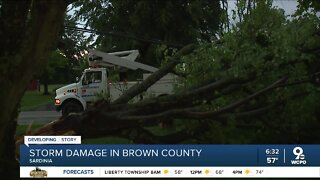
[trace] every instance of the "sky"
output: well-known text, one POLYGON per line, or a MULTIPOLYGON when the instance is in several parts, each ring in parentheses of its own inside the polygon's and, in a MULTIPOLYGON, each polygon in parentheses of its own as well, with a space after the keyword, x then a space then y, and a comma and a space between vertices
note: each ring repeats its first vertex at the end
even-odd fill
MULTIPOLYGON (((297 8, 298 3, 297 0, 273 0, 273 5, 276 7, 278 7, 285 10, 286 15, 292 15, 297 8)), ((234 9, 235 9, 236 5, 236 0, 228 0, 228 8, 229 14, 231 14, 231 10, 234 9)))
MULTIPOLYGON (((273 0, 273 6, 276 7, 283 9, 285 11, 285 15, 288 16, 293 15, 297 8, 298 4, 297 0, 273 0)), ((229 19, 231 24, 235 24, 234 23, 239 21, 238 16, 234 21, 232 18, 232 10, 235 10, 236 8, 236 4, 237 0, 227 0, 228 4, 228 13, 229 19)))
POLYGON ((294 13, 294 12, 297 8, 298 2, 295 0, 274 0, 274 3, 273 1, 274 6, 284 9, 286 13, 286 15, 290 15, 294 13))

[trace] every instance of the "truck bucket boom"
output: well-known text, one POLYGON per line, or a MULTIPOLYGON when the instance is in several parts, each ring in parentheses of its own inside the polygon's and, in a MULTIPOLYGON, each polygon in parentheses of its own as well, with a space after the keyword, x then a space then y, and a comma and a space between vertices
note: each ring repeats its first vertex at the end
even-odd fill
POLYGON ((106 67, 110 66, 110 64, 119 66, 134 70, 141 69, 152 73, 158 70, 159 69, 142 63, 136 62, 134 61, 137 57, 139 54, 138 50, 125 51, 119 52, 110 53, 106 53, 96 50, 89 50, 91 56, 89 59, 89 63, 97 65, 106 67))

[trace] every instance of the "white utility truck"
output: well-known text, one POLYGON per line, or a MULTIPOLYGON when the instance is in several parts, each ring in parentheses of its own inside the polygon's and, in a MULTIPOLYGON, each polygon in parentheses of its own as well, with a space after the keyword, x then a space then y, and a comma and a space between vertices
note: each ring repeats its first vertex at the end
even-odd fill
MULTIPOLYGON (((89 68, 85 69, 80 79, 77 78, 77 82, 60 88, 56 90, 55 104, 57 112, 61 110, 63 115, 67 115, 70 113, 82 112, 91 103, 97 100, 99 94, 107 94, 109 97, 111 102, 118 98, 125 91, 134 85, 145 79, 154 72, 158 70, 157 68, 144 64, 135 61, 139 54, 138 50, 134 50, 110 53, 106 53, 96 50, 89 50, 89 68), (126 81, 125 76, 127 69, 135 70, 140 69, 149 73, 144 73, 141 80, 133 81, 126 81), (108 73, 111 68, 119 70, 120 80, 119 82, 112 82, 108 80, 108 73)), ((136 97, 135 100, 141 99, 146 96, 154 97, 171 94, 173 93, 173 85, 175 81, 175 75, 171 74, 167 74, 153 85, 144 93, 136 97)))

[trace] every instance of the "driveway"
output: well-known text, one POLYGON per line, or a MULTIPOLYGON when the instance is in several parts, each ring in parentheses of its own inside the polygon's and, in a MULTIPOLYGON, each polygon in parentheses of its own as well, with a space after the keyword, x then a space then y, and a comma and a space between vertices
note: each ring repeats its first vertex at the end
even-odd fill
POLYGON ((30 124, 31 122, 34 124, 45 124, 58 119, 62 116, 61 112, 51 111, 24 111, 19 114, 18 120, 18 124, 21 125, 26 124, 30 124))

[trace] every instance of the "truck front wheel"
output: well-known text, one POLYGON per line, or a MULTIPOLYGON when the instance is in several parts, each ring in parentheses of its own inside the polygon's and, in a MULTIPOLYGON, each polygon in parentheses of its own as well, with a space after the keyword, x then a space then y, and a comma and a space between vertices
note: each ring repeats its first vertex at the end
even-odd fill
POLYGON ((72 102, 67 102, 67 103, 63 105, 62 110, 62 115, 65 116, 69 115, 71 113, 77 113, 82 112, 82 107, 78 104, 80 103, 72 102))

